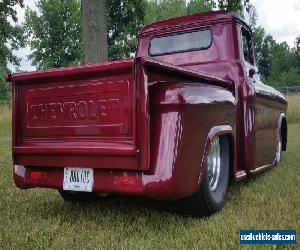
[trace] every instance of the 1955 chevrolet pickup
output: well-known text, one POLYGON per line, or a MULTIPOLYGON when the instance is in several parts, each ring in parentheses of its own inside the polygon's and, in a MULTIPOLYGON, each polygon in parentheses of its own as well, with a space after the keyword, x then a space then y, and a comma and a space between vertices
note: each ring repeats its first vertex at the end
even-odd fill
POLYGON ((282 150, 286 150, 287 138, 287 125, 286 118, 287 102, 283 95, 271 87, 262 84, 255 61, 251 29, 235 12, 216 11, 175 18, 154 23, 142 29, 138 36, 138 48, 134 59, 15 74, 6 77, 12 83, 13 99, 13 173, 16 186, 20 188, 40 187, 57 189, 66 202, 81 199, 95 193, 106 194, 115 193, 149 197, 161 200, 184 200, 185 212, 195 215, 210 215, 223 207, 228 183, 232 180, 238 181, 275 165, 279 162, 282 150))

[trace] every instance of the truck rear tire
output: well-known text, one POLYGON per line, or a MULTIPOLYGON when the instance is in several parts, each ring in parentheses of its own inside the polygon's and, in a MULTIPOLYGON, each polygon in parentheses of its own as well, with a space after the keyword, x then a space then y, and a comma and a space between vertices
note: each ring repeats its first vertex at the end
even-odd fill
POLYGON ((203 216, 207 216, 212 214, 222 209, 224 205, 226 192, 227 191, 229 176, 229 168, 230 158, 229 141, 227 136, 221 136, 213 139, 212 143, 211 143, 208 155, 204 174, 198 191, 194 195, 183 200, 182 204, 183 206, 183 212, 196 217, 203 216))
POLYGON ((97 196, 95 193, 79 192, 75 192, 62 190, 58 190, 59 193, 65 202, 80 202, 87 201, 87 202, 95 200, 97 196))

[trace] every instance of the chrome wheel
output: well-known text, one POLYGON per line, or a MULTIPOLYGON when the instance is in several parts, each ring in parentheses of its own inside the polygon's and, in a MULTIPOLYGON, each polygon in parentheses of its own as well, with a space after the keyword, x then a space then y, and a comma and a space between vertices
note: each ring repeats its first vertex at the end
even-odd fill
POLYGON ((276 161, 277 163, 280 162, 282 149, 282 144, 280 134, 279 136, 279 141, 277 145, 276 156, 276 161))
POLYGON ((209 187, 212 192, 215 191, 218 185, 220 179, 221 163, 220 143, 219 138, 217 137, 213 139, 213 140, 210 147, 207 160, 207 174, 209 187))
POLYGON ((198 191, 193 195, 182 200, 181 207, 182 210, 185 211, 194 216, 207 216, 222 209, 224 205, 228 183, 229 178, 230 150, 230 135, 222 135, 218 137, 216 137, 212 140, 209 146, 207 158, 205 166, 203 166, 204 170, 203 176, 198 191))

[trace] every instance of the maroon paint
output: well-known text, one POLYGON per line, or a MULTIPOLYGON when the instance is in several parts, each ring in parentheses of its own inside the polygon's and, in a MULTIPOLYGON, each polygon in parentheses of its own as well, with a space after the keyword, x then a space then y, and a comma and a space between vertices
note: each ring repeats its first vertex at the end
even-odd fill
POLYGON ((228 136, 231 143, 231 164, 233 177, 238 180, 274 165, 276 147, 278 140, 278 128, 284 119, 287 105, 283 96, 272 88, 262 84, 257 76, 255 80, 248 77, 248 70, 255 67, 244 63, 241 47, 241 27, 249 28, 235 13, 219 11, 199 14, 162 21, 145 27, 139 34, 139 43, 135 60, 127 60, 25 73, 14 74, 11 78, 13 89, 13 144, 14 178, 17 187, 46 187, 62 189, 63 177, 63 166, 94 167, 94 184, 93 188, 95 192, 119 193, 145 196, 166 200, 178 199, 193 194, 199 187, 205 167, 207 155, 211 142, 215 136, 228 136), (149 42, 152 37, 173 32, 209 27, 212 31, 213 39, 211 47, 203 50, 148 57, 149 42), (36 179, 31 176, 41 176, 43 179, 36 179), (36 171, 47 172, 40 175, 36 171))

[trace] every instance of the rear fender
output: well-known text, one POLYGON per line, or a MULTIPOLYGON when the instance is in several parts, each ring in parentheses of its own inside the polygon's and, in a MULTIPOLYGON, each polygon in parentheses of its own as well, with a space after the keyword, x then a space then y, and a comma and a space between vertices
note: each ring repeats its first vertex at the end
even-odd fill
POLYGON ((224 134, 234 134, 235 115, 236 103, 233 94, 228 90, 222 87, 199 83, 192 82, 170 83, 165 82, 156 84, 149 88, 151 139, 150 144, 151 152, 150 171, 143 173, 143 181, 145 196, 151 197, 164 200, 171 200, 178 199, 192 195, 198 188, 203 172, 203 168, 205 164, 210 143, 214 136, 224 134))

